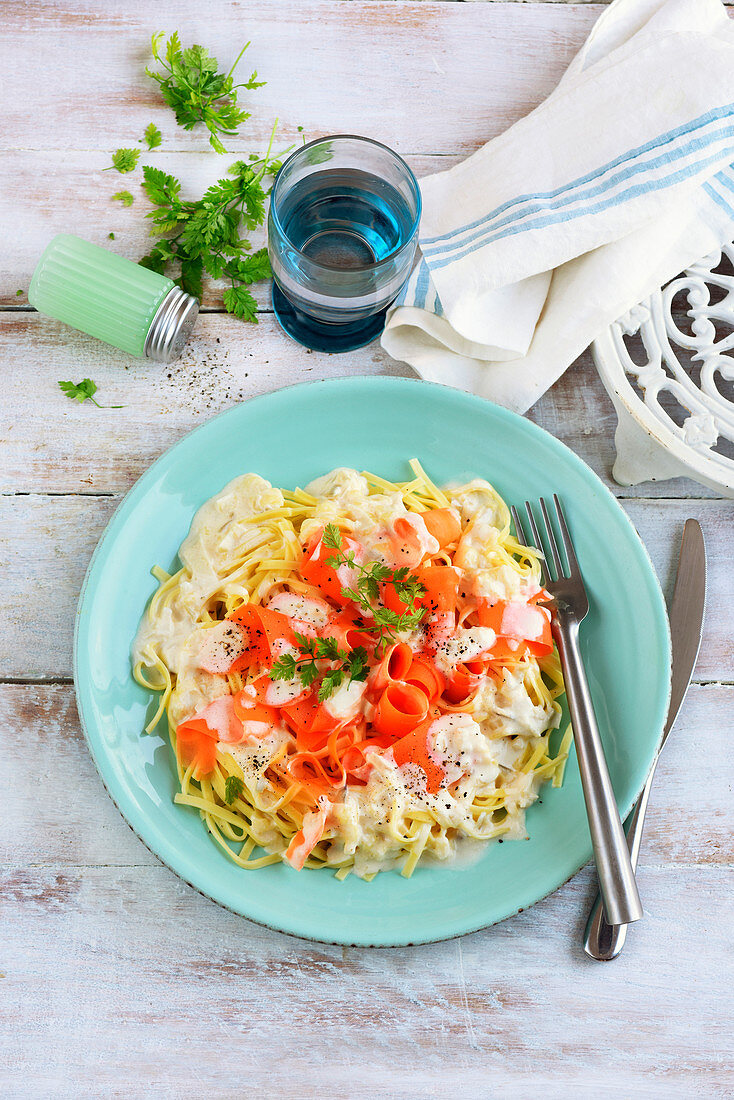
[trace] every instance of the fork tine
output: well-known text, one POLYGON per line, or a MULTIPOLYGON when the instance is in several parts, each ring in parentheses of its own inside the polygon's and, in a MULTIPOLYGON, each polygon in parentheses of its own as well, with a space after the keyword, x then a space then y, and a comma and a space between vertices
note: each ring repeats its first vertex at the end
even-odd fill
POLYGON ((526 500, 525 505, 528 519, 535 542, 535 547, 543 556, 541 560, 541 580, 544 586, 548 580, 552 581, 551 573, 548 560, 545 553, 545 549, 538 530, 530 502, 526 500))
POLYGON ((510 509, 518 539, 523 545, 528 545, 527 542, 526 537, 521 518, 517 510, 513 505, 510 509))
POLYGON ((541 497, 539 502, 548 541, 558 579, 564 576, 564 570, 559 553, 554 531, 551 523, 546 504, 545 499, 541 497))
MULTIPOLYGON (((527 539, 523 523, 519 513, 515 507, 513 505, 510 510, 514 521, 518 539, 523 545, 528 546, 532 545, 527 539)), ((545 587, 546 579, 546 574, 543 557, 540 558, 541 583, 545 587)), ((537 532, 535 532, 536 544, 536 548, 543 554, 542 547, 537 538, 537 532)))
POLYGON ((565 553, 568 563, 570 576, 580 576, 580 570, 571 538, 567 525, 564 512, 558 495, 554 494, 554 502, 565 553))

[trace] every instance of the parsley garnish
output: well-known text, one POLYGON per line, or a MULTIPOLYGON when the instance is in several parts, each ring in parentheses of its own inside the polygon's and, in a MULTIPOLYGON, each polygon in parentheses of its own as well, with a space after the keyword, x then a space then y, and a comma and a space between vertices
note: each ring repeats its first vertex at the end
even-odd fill
POLYGON ((128 207, 132 205, 134 201, 134 196, 127 190, 123 190, 116 193, 111 196, 112 200, 121 202, 123 206, 128 207))
MULTIPOLYGON (((323 546, 340 552, 326 559, 327 564, 336 569, 343 564, 359 573, 354 588, 342 588, 342 595, 351 600, 367 614, 370 621, 360 618, 355 625, 363 633, 376 633, 375 653, 396 639, 397 632, 415 628, 425 616, 425 607, 416 607, 416 602, 427 591, 417 576, 410 574, 407 566, 394 570, 379 562, 373 562, 366 566, 356 563, 354 552, 341 553, 342 537, 337 524, 327 524, 322 535, 323 546), (380 603, 381 584, 392 584, 399 599, 407 605, 402 614, 389 609, 380 603)), ((317 693, 318 701, 323 702, 345 681, 365 681, 369 671, 367 650, 362 646, 342 650, 335 638, 309 638, 295 633, 299 654, 283 654, 268 671, 271 680, 299 678, 306 688, 322 677, 317 693), (324 670, 319 661, 330 661, 334 667, 324 670)))
POLYGON ((203 272, 216 279, 225 278, 231 283, 224 293, 224 306, 227 311, 244 320, 256 322, 256 301, 248 288, 254 283, 270 277, 271 271, 266 248, 250 253, 250 241, 239 234, 261 227, 265 219, 266 179, 280 169, 280 160, 271 159, 270 146, 264 155, 248 162, 238 160, 230 168, 231 178, 220 179, 207 190, 199 200, 188 201, 181 198, 179 180, 157 168, 145 166, 143 189, 155 207, 147 216, 153 221, 158 238, 150 252, 140 260, 141 265, 163 274, 170 263, 179 265, 180 275, 177 281, 182 289, 201 298, 203 272))
POLYGON ((140 155, 140 150, 132 148, 118 148, 112 155, 112 165, 108 167, 105 171, 115 169, 121 173, 128 173, 136 168, 140 155))
POLYGON ((162 134, 153 122, 149 123, 144 132, 144 137, 148 150, 151 150, 161 145, 162 141, 162 134))
POLYGON ((146 73, 159 84, 164 101, 173 109, 178 123, 188 130, 203 122, 210 132, 210 143, 218 153, 227 152, 217 134, 236 136, 238 126, 251 116, 237 105, 237 91, 241 88, 253 90, 265 84, 258 80, 254 71, 246 82, 234 85, 233 72, 250 43, 246 43, 226 76, 218 72, 218 61, 203 47, 197 44, 183 50, 178 34, 174 32, 165 44, 165 53, 162 52, 165 35, 161 32, 153 35, 151 46, 154 57, 164 72, 155 72, 146 67, 146 73))
POLYGON ((325 700, 347 679, 351 681, 364 681, 368 674, 368 654, 362 646, 351 650, 341 649, 335 638, 308 638, 303 635, 295 633, 300 655, 284 654, 278 659, 269 671, 271 680, 291 680, 299 677, 305 688, 310 687, 322 675, 316 698, 321 702, 325 700), (334 668, 324 670, 318 665, 317 661, 328 661, 336 664, 334 668))
POLYGON ((364 632, 379 634, 378 647, 396 641, 396 633, 415 628, 425 616, 425 608, 416 606, 417 600, 427 591, 418 577, 410 573, 406 566, 393 570, 379 562, 372 562, 365 566, 357 563, 353 551, 341 552, 342 540, 339 528, 334 524, 327 524, 322 537, 325 547, 341 551, 325 560, 334 570, 343 564, 358 573, 354 587, 342 589, 342 594, 354 602, 371 618, 371 622, 360 621, 357 627, 364 632), (380 586, 386 584, 391 585, 400 601, 406 605, 406 610, 400 613, 385 607, 380 603, 380 586))
POLYGON ((70 381, 59 381, 58 384, 61 390, 70 398, 82 402, 88 399, 99 408, 109 408, 118 409, 124 407, 120 405, 116 406, 103 406, 99 404, 93 396, 97 391, 97 386, 95 382, 89 378, 85 378, 80 382, 76 384, 70 381))
POLYGON ((236 798, 240 797, 244 790, 244 782, 239 776, 228 775, 225 781, 225 802, 230 805, 236 798))

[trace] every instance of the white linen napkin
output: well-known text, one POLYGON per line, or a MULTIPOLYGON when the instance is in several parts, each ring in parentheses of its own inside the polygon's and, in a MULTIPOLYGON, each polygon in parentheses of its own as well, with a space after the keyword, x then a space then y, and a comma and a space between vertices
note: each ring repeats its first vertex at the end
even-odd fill
POLYGON ((388 316, 381 344, 392 356, 413 366, 424 378, 472 391, 524 413, 606 326, 678 272, 734 236, 734 29, 720 0, 616 0, 602 15, 555 91, 543 104, 458 166, 420 181, 424 204, 420 230, 421 259, 388 316))

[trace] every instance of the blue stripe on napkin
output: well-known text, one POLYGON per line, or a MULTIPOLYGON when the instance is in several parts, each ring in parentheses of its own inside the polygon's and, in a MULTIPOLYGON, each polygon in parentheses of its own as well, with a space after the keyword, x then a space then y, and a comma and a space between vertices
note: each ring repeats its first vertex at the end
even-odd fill
POLYGON ((428 267, 424 259, 421 259, 418 271, 415 294, 414 304, 416 308, 422 309, 425 307, 430 275, 428 267))
POLYGON ((551 192, 521 196, 505 203, 480 219, 448 234, 422 240, 422 247, 433 267, 442 267, 461 258, 501 237, 530 228, 536 228, 599 211, 648 191, 655 191, 679 181, 720 158, 721 154, 703 161, 690 164, 679 172, 663 177, 651 175, 647 181, 621 191, 604 202, 570 212, 560 208, 607 192, 631 177, 663 168, 693 153, 709 148, 717 139, 734 137, 734 130, 731 124, 706 135, 703 131, 722 118, 730 118, 734 110, 734 103, 709 112, 690 123, 663 134, 653 141, 630 151, 596 171, 551 192), (666 150, 653 160, 634 160, 667 144, 675 145, 678 141, 678 146, 666 150), (549 217, 518 225, 512 225, 550 208, 553 212, 549 217), (532 204, 522 210, 517 209, 501 222, 496 221, 502 213, 526 203, 532 204), (601 177, 620 166, 627 166, 602 182, 601 177), (697 136, 683 145, 680 140, 697 131, 697 136), (458 254, 438 260, 442 253, 454 252, 458 249, 458 254), (581 190, 591 180, 595 186, 581 190), (561 198, 561 203, 552 201, 561 198), (507 232, 496 232, 504 228, 507 232))
POLYGON ((734 210, 727 200, 722 196, 718 190, 714 188, 710 182, 703 183, 703 189, 724 212, 730 217, 734 217, 734 210))
MULTIPOLYGON (((435 259, 429 255, 432 270, 442 268, 461 259, 501 238, 512 236, 532 229, 543 228, 554 223, 568 222, 584 216, 596 214, 646 193, 657 192, 689 178, 693 172, 698 172, 721 161, 722 153, 717 153, 709 157, 686 166, 675 172, 656 180, 643 181, 609 198, 574 211, 559 211, 546 217, 515 226, 510 226, 496 233, 490 235, 465 248, 459 254, 441 259, 435 259)), ((730 152, 734 156, 734 146, 730 152)))

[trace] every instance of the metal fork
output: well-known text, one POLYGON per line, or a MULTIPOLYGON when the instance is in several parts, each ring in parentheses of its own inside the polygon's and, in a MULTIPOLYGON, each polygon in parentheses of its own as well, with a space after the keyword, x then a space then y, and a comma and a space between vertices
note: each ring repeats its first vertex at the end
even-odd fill
MULTIPOLYGON (((554 495, 556 514, 567 565, 564 569, 551 519, 544 498, 539 501, 546 543, 550 551, 550 559, 541 539, 530 502, 524 503, 535 546, 544 557, 543 584, 553 599, 546 604, 552 613, 552 633, 558 647, 564 677, 601 896, 608 923, 614 925, 631 923, 641 918, 643 913, 634 873, 607 766, 578 642, 579 625, 588 613, 588 599, 560 500, 554 495), (551 575, 551 560, 555 576, 551 575)), ((511 510, 519 541, 529 546, 520 516, 514 506, 511 510)))

